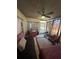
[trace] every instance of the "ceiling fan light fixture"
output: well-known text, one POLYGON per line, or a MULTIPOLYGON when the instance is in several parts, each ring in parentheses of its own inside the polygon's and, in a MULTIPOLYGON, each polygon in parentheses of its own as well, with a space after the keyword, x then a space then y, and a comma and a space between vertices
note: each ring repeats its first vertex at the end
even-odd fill
POLYGON ((45 19, 45 16, 41 16, 41 19, 45 19))

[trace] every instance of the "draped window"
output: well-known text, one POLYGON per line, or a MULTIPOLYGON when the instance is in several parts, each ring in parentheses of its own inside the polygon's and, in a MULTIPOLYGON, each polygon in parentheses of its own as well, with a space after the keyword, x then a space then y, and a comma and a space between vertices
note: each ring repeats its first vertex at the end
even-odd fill
POLYGON ((53 21, 53 25, 51 33, 51 35, 59 35, 60 33, 60 19, 55 20, 53 21))

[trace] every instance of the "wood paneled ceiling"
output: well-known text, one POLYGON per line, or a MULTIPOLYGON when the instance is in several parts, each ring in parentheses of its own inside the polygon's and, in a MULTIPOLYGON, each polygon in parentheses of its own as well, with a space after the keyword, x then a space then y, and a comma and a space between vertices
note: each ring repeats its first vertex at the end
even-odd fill
POLYGON ((51 11, 55 12, 53 13, 55 14, 49 15, 53 18, 59 16, 61 16, 61 0, 17 0, 17 7, 26 17, 30 17, 39 19, 41 15, 37 12, 40 11, 44 6, 45 10, 45 13, 47 13, 51 11))

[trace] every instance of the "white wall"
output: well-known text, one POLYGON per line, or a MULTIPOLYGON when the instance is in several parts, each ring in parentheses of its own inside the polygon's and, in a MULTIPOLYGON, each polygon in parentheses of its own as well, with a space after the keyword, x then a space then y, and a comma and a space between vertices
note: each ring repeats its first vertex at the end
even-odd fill
POLYGON ((27 29, 27 21, 23 21, 23 27, 24 35, 26 33, 27 29))
POLYGON ((31 28, 32 29, 36 30, 40 28, 39 27, 40 20, 38 19, 31 18, 27 18, 27 20, 28 24, 27 22, 28 27, 27 25, 28 30, 31 28), (31 23, 31 27, 30 27, 30 23, 31 23))
POLYGON ((23 20, 24 20, 25 22, 26 18, 23 14, 18 8, 17 10, 17 16, 23 20))
POLYGON ((47 30, 49 33, 50 34, 52 29, 52 25, 51 22, 48 22, 47 25, 47 30))
POLYGON ((21 21, 18 17, 17 20, 17 34, 18 34, 22 31, 21 26, 21 21))
MULTIPOLYGON (((32 18, 26 17, 24 16, 22 12, 18 9, 17 10, 17 18, 21 18, 20 19, 23 25, 23 30, 25 34, 28 29, 27 26, 28 26, 28 22, 40 22, 40 20, 32 18)), ((21 25, 19 22, 19 19, 17 19, 17 25, 18 23, 17 27, 17 31, 18 33, 22 31, 21 28, 20 24, 21 25)))
POLYGON ((25 33, 27 30, 27 23, 26 18, 18 8, 17 10, 17 34, 19 34, 22 30, 21 25, 21 21, 23 25, 23 32, 25 33))
POLYGON ((34 22, 40 22, 40 20, 38 19, 31 18, 27 18, 27 21, 34 22))

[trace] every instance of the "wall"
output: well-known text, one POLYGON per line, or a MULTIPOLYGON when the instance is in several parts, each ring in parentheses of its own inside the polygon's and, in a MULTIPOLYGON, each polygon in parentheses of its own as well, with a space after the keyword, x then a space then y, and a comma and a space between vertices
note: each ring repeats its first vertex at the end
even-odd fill
POLYGON ((18 8, 17 10, 17 34, 19 34, 22 30, 21 25, 21 23, 22 21, 23 29, 24 34, 27 30, 27 23, 26 18, 18 8))
MULTIPOLYGON (((19 20, 20 18, 21 21, 20 23, 19 23, 18 24, 17 27, 17 33, 21 32, 22 30, 20 25, 22 24, 20 24, 22 22, 23 26, 23 30, 25 34, 29 27, 28 25, 30 25, 28 23, 30 22, 35 23, 39 23, 40 21, 40 20, 32 18, 26 17, 24 16, 22 12, 18 9, 17 10, 17 17, 18 18, 17 20, 17 22, 19 22, 18 20, 19 20)), ((37 27, 39 24, 36 24, 36 26, 35 25, 32 27, 37 27)))
POLYGON ((18 8, 17 10, 17 16, 23 20, 24 20, 25 22, 26 18, 23 14, 18 8))
POLYGON ((39 19, 29 18, 27 18, 27 20, 28 24, 27 22, 28 27, 27 25, 28 30, 31 29, 39 30, 37 29, 39 29, 39 25, 40 21, 39 19))
POLYGON ((47 30, 49 34, 51 33, 52 25, 52 23, 51 22, 47 22, 47 30))
POLYGON ((18 17, 17 20, 17 34, 18 34, 22 31, 21 26, 21 21, 18 17))
POLYGON ((40 20, 38 19, 31 18, 27 18, 27 21, 30 22, 40 22, 40 20))
POLYGON ((27 21, 23 21, 23 30, 25 34, 27 31, 27 21))

